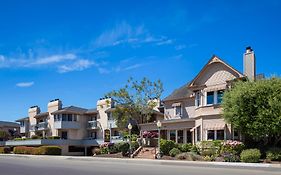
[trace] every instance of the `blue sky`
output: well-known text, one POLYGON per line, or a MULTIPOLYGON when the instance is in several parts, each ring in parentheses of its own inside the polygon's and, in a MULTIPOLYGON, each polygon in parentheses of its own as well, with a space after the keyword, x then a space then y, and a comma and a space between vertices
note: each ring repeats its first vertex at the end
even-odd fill
POLYGON ((164 97, 180 86, 192 79, 200 70, 214 53, 242 72, 242 55, 246 46, 252 46, 256 54, 257 60, 257 73, 264 73, 268 76, 273 75, 280 75, 281 55, 281 22, 280 1, 236 1, 215 1, 175 1, 95 1, 79 0, 21 1, 10 0, 0 2, 0 78, 1 82, 0 91, 1 100, 0 120, 14 120, 20 117, 27 116, 27 111, 30 106, 39 105, 42 111, 46 111, 48 101, 55 98, 60 98, 64 105, 75 105, 87 108, 92 108, 96 106, 96 101, 106 93, 123 86, 127 79, 132 76, 136 79, 147 77, 152 80, 161 79, 164 85, 164 97))

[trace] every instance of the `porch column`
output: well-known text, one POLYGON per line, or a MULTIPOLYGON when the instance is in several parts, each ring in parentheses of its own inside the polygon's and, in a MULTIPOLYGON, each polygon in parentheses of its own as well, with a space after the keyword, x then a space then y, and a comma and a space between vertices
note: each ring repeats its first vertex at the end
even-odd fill
POLYGON ((170 140, 170 130, 167 130, 167 140, 170 140))

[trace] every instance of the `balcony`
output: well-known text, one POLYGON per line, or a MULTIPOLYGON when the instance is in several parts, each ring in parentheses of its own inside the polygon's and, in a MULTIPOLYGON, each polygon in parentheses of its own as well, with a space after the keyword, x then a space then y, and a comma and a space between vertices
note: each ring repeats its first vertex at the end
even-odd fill
POLYGON ((108 128, 117 128, 117 126, 115 120, 108 120, 108 128))
POLYGON ((88 129, 98 129, 97 122, 98 121, 93 120, 95 121, 88 121, 88 129))
POLYGON ((28 132, 28 127, 26 126, 20 126, 20 133, 23 134, 28 132))
POLYGON ((222 109, 220 105, 218 104, 212 104, 214 105, 209 105, 197 107, 195 110, 195 115, 196 117, 203 116, 218 115, 220 115, 222 113, 222 109))
POLYGON ((76 121, 55 121, 54 126, 55 129, 79 129, 81 128, 80 124, 76 121))
POLYGON ((36 128, 36 124, 34 125, 30 125, 29 130, 31 132, 35 132, 37 127, 36 128))
POLYGON ((47 130, 48 128, 48 122, 41 122, 36 125, 37 128, 35 128, 39 131, 43 130, 47 130))

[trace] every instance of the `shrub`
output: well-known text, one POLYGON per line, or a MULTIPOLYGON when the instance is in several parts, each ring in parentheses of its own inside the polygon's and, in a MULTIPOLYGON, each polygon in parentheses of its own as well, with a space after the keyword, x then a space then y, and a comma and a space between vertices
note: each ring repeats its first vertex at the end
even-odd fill
POLYGON ((225 162, 239 162, 240 160, 240 159, 239 155, 234 154, 230 153, 226 153, 222 154, 222 156, 225 162))
POLYGON ((34 135, 30 137, 32 138, 30 139, 42 139, 42 137, 36 135, 34 135))
POLYGON ((16 154, 32 154, 33 150, 33 147, 19 146, 15 147, 14 146, 13 152, 16 154))
POLYGON ((270 160, 279 161, 281 161, 281 148, 275 147, 271 148, 266 152, 266 158, 270 160))
POLYGON ((108 154, 109 152, 108 147, 104 147, 100 148, 101 155, 102 154, 108 154))
POLYGON ((169 153, 169 154, 171 157, 175 157, 177 155, 181 153, 181 152, 178 148, 174 148, 170 150, 169 153))
POLYGON ((240 155, 243 150, 244 148, 245 150, 245 146, 242 142, 238 141, 235 141, 229 140, 225 142, 224 142, 221 148, 221 154, 227 154, 240 155))
POLYGON ((129 143, 125 142, 120 142, 116 144, 116 145, 118 152, 122 152, 123 157, 124 156, 128 154, 127 153, 129 152, 129 146, 130 148, 129 143))
POLYGON ((99 148, 93 148, 92 150, 92 154, 95 155, 100 155, 101 153, 101 149, 99 148))
POLYGON ((251 163, 255 163, 259 162, 259 160, 261 156, 260 150, 256 149, 245 149, 247 150, 243 150, 240 155, 241 160, 242 162, 251 163))
POLYGON ((119 152, 119 151, 116 145, 114 144, 110 146, 108 146, 108 152, 112 154, 112 153, 116 153, 119 152))
POLYGON ((41 152, 41 154, 44 155, 61 155, 61 148, 58 146, 42 146, 38 148, 41 150, 39 151, 38 152, 42 151, 41 152))
POLYGON ((32 150, 31 154, 34 155, 42 155, 43 153, 43 151, 40 147, 36 148, 34 147, 32 150))
POLYGON ((192 144, 190 143, 186 143, 188 144, 184 144, 178 145, 178 147, 181 151, 182 152, 190 152, 191 148, 192 148, 192 144))
POLYGON ((161 152, 165 155, 169 155, 170 150, 171 150, 176 147, 176 145, 174 141, 170 140, 161 140, 160 143, 160 148, 161 152))
POLYGON ((60 139, 60 136, 51 136, 47 137, 47 139, 52 139, 50 140, 56 139, 60 139))
POLYGON ((186 153, 181 153, 177 155, 176 156, 177 159, 180 160, 195 161, 202 161, 203 159, 201 156, 196 154, 197 153, 191 152, 184 152, 186 153))
POLYGON ((202 141, 200 144, 200 150, 201 148, 200 154, 203 156, 217 156, 219 153, 222 146, 222 141, 218 140, 213 140, 215 141, 202 141))
POLYGON ((136 151, 139 147, 139 143, 136 141, 132 141, 131 144, 132 152, 136 151))
POLYGON ((0 147, 0 153, 3 154, 10 153, 10 151, 11 151, 9 147, 0 147))
POLYGON ((203 157, 203 160, 206 161, 215 161, 216 157, 217 156, 211 155, 212 156, 207 155, 203 157))
POLYGON ((192 152, 196 154, 200 153, 199 152, 198 149, 196 145, 192 145, 191 149, 189 150, 192 152))

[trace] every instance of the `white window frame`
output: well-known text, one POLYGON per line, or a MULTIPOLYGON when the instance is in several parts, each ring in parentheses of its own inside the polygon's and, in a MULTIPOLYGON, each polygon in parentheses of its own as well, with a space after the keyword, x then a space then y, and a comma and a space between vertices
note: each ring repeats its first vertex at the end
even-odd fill
POLYGON ((201 92, 200 91, 195 92, 195 106, 198 107, 202 106, 201 92), (198 102, 199 102, 199 103, 198 102), (198 103, 198 104, 197 103, 198 103))
POLYGON ((219 130, 223 130, 224 132, 224 139, 226 134, 225 131, 226 130, 220 129, 216 130, 210 129, 211 130, 207 130, 206 135, 206 140, 210 140, 212 139, 208 139, 208 132, 210 131, 214 131, 214 139, 212 140, 217 140, 217 131, 219 130))
POLYGON ((178 117, 182 117, 183 113, 182 105, 178 105, 180 106, 174 106, 174 116, 178 117), (177 107, 180 107, 180 113, 178 116, 177 111, 177 107))

